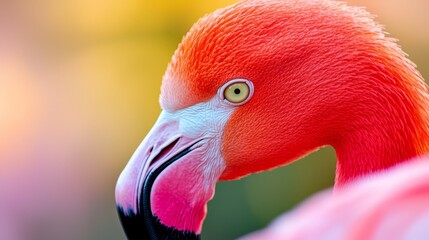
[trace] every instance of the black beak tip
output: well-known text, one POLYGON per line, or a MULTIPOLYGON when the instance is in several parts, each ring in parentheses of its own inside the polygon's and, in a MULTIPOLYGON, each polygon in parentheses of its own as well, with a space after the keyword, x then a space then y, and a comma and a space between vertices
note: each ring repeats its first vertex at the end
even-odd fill
POLYGON ((128 240, 150 239, 149 235, 146 228, 144 224, 143 216, 141 215, 137 215, 131 211, 129 212, 124 211, 122 207, 118 206, 117 205, 117 209, 120 220, 121 223, 128 240))
POLYGON ((132 212, 125 212, 122 207, 118 206, 117 205, 117 209, 121 223, 126 235, 128 240, 200 240, 200 236, 190 231, 184 231, 178 230, 174 228, 166 226, 161 223, 157 217, 152 215, 152 221, 155 226, 155 234, 150 234, 145 224, 144 215, 142 214, 136 214, 132 212))

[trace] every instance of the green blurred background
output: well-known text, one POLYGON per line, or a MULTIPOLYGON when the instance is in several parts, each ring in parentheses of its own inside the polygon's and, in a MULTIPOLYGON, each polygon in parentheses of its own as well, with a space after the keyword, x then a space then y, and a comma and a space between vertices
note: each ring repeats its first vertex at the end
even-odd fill
MULTIPOLYGON (((35 0, 0 0, 0 239, 116 239, 125 239, 115 211, 114 190, 117 177, 140 142, 151 127, 160 111, 158 100, 161 79, 170 58, 182 37, 196 20, 207 13, 234 2, 230 0, 212 1, 179 0, 175 1, 120 0, 35 0)), ((215 198, 209 203, 203 234, 205 240, 231 239, 265 226, 274 218, 317 191, 333 185, 335 153, 329 146, 292 165, 269 172, 251 176, 236 182, 222 182, 217 185, 215 198)), ((426 79, 429 79, 429 2, 422 0, 353 0, 349 4, 367 7, 400 43, 426 79)))

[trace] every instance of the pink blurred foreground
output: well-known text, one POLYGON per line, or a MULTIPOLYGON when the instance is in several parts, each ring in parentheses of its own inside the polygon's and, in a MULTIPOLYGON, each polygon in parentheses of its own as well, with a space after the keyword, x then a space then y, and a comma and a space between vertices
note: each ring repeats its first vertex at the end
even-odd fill
POLYGON ((309 239, 347 239, 351 240, 368 239, 380 240, 385 239, 405 239, 422 240, 429 239, 429 156, 423 156, 382 173, 366 177, 334 193, 330 190, 319 193, 302 204, 296 209, 278 218, 268 228, 241 238, 243 240, 250 240, 269 239, 273 240, 292 239, 300 240, 309 239))

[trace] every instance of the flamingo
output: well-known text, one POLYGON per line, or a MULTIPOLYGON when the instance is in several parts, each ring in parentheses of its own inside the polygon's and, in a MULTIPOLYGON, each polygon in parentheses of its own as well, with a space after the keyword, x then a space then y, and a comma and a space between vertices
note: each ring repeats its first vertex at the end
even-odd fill
POLYGON ((364 9, 348 6, 343 2, 328 0, 244 0, 205 16, 192 27, 180 44, 167 68, 161 87, 160 104, 163 110, 155 124, 131 158, 118 179, 115 192, 118 212, 128 239, 199 239, 207 209, 206 204, 213 197, 216 181, 240 179, 247 175, 286 165, 323 146, 331 145, 336 150, 337 162, 334 190, 318 194, 293 211, 279 218, 265 230, 243 237, 249 239, 392 239, 408 236, 429 239, 429 164, 425 155, 429 150, 429 98, 427 88, 419 72, 392 38, 386 37, 382 29, 364 9))

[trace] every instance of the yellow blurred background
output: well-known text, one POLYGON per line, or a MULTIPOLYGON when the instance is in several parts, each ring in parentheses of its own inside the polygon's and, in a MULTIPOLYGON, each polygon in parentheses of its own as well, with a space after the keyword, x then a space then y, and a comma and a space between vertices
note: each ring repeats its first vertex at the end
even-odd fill
MULTIPOLYGON (((234 2, 230 0, 212 1, 179 0, 175 1, 120 0, 35 0, 0 0, 0 239, 11 240, 32 239, 125 239, 116 214, 114 198, 114 189, 117 177, 140 142, 151 127, 160 111, 158 97, 162 75, 181 38, 198 18, 211 11, 234 2)), ((312 193, 332 185, 335 166, 335 152, 330 148, 325 148, 301 161, 277 170, 252 176, 236 182, 223 182, 217 185, 215 198, 209 204, 209 211, 202 235, 204 239, 231 239, 262 227, 275 217, 294 206, 312 193)), ((399 42, 417 65, 425 79, 429 79, 429 2, 422 0, 348 0, 351 5, 366 6, 399 42)))

